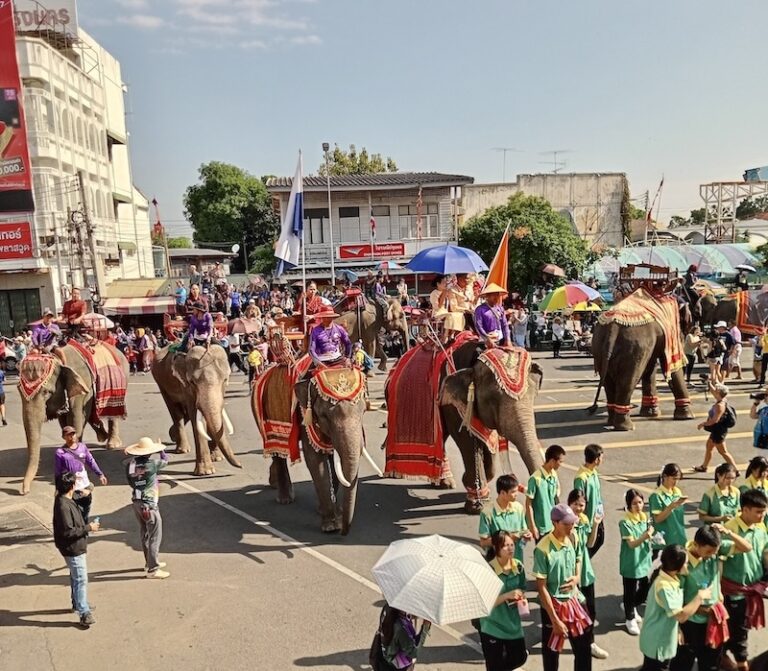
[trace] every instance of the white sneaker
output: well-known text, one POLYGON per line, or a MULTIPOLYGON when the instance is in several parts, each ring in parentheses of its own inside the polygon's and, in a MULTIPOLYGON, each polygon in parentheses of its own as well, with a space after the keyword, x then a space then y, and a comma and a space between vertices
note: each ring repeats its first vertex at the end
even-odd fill
MULTIPOLYGON (((162 562, 158 562, 158 566, 157 567, 158 569, 162 569, 166 567, 168 563, 160 561, 162 562)), ((144 567, 144 572, 148 571, 148 567, 146 564, 144 567)))
POLYGON ((146 577, 149 579, 164 579, 170 577, 170 572, 165 571, 161 569, 159 569, 153 572, 147 573, 146 577))
POLYGON ((634 636, 638 636, 640 633, 640 629, 638 621, 635 619, 631 620, 627 620, 625 623, 628 633, 634 636))
POLYGON ((590 649, 591 653, 591 656, 597 659, 607 659, 609 655, 608 652, 601 648, 595 643, 593 642, 590 649))
POLYGON ((639 615, 640 614, 636 612, 635 616, 635 620, 639 623, 637 624, 642 624, 643 620, 643 617, 639 615))

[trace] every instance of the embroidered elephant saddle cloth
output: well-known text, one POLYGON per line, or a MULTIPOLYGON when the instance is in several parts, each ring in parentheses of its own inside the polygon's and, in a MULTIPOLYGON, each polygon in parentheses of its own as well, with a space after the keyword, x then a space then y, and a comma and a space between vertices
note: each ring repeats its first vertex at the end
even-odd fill
POLYGON ((343 401, 348 401, 354 403, 365 393, 365 379, 362 372, 358 368, 343 367, 339 366, 320 368, 316 370, 312 378, 312 383, 321 397, 333 403, 343 401))
POLYGON ((640 288, 619 302, 611 309, 602 314, 597 318, 599 323, 605 325, 616 323, 623 326, 640 326, 654 322, 658 323, 664 333, 665 343, 665 352, 662 367, 665 377, 675 370, 682 368, 685 360, 683 353, 679 314, 679 307, 676 299, 672 296, 654 297, 644 289, 640 288))
POLYGON ((50 355, 44 355, 30 354, 23 358, 20 367, 19 388, 21 393, 26 400, 30 400, 36 396, 53 374, 55 365, 54 356, 50 355))
POLYGON ((723 301, 732 300, 736 300, 737 325, 742 334, 753 335, 761 335, 763 326, 768 320, 768 292, 764 291, 750 291, 739 291, 736 294, 725 297, 723 301))
POLYGON ((127 381, 125 373, 116 349, 99 341, 90 348, 73 339, 69 339, 68 345, 75 349, 85 360, 91 372, 94 383, 94 403, 91 421, 96 421, 104 417, 117 417, 124 418, 126 414, 125 398, 127 390, 127 381))
POLYGON ((489 368, 494 375, 501 389, 511 398, 518 399, 526 392, 531 365, 530 354, 523 348, 514 347, 510 349, 495 348, 487 350, 480 355, 479 361, 489 368))

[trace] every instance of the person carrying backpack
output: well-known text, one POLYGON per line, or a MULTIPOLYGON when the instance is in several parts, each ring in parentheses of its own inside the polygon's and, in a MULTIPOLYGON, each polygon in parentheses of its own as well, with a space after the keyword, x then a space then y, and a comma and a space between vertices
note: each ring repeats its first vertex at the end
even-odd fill
POLYGON ((707 420, 699 424, 696 428, 706 430, 710 434, 707 440, 704 459, 701 465, 694 467, 694 472, 707 472, 713 452, 716 449, 725 462, 737 468, 732 455, 728 452, 725 440, 729 429, 734 427, 736 422, 736 410, 725 401, 729 390, 724 384, 718 383, 713 384, 712 379, 708 383, 709 389, 715 400, 708 414, 707 420))

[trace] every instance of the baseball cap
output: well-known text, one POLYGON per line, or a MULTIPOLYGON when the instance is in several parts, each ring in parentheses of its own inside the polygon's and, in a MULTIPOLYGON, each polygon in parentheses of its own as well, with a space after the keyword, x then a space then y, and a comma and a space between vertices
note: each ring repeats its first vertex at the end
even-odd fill
POLYGON ((551 515, 551 521, 556 522, 563 522, 567 524, 575 524, 578 520, 578 518, 571 508, 566 504, 558 504, 552 508, 551 515))
POLYGON ((72 426, 64 426, 62 430, 62 436, 65 436, 69 434, 74 434, 76 433, 76 429, 72 426))

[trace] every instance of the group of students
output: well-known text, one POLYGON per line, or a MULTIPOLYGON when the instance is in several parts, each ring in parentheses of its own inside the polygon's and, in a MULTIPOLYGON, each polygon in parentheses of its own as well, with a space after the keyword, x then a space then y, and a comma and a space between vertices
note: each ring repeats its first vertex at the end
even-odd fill
MULTIPOLYGON (((764 623, 762 596, 768 587, 768 533, 765 522, 768 505, 768 460, 757 456, 750 462, 745 482, 738 488, 733 484, 737 473, 729 463, 716 468, 714 486, 705 493, 697 512, 703 524, 689 541, 684 518, 684 506, 688 499, 677 486, 683 474, 678 464, 666 464, 648 501, 650 514, 645 513, 645 496, 636 489, 628 489, 625 498, 626 511, 618 525, 621 537, 619 569, 622 578, 625 625, 629 634, 638 636, 644 671, 663 669, 691 671, 697 661, 699 671, 716 671, 726 650, 732 654, 737 669, 747 669, 747 641, 749 629, 764 623)), ((525 488, 511 473, 496 480, 497 498, 483 509, 479 524, 480 546, 487 549, 490 564, 504 585, 491 613, 477 622, 487 670, 498 671, 520 668, 528 658, 521 618, 528 614, 523 548, 527 542, 534 541, 533 568, 541 614, 543 671, 556 671, 565 639, 571 641, 575 671, 590 671, 593 658, 606 659, 609 654, 595 643, 594 628, 596 622, 595 591, 596 574, 591 561, 604 542, 604 508, 598 470, 603 458, 603 448, 592 443, 584 449, 585 461, 574 477, 573 488, 562 504, 558 470, 566 454, 560 445, 548 447, 543 466, 531 475, 525 488), (525 505, 516 500, 520 492, 525 493, 525 505)))

